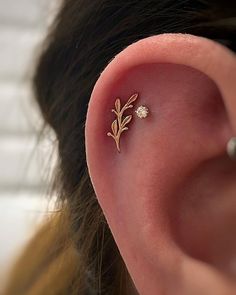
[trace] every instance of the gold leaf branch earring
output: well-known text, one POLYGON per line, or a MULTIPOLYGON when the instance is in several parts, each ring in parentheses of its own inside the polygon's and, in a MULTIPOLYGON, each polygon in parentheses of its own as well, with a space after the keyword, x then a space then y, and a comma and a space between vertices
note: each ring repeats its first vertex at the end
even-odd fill
POLYGON ((112 137, 115 141, 118 152, 120 152, 120 137, 123 131, 128 130, 127 124, 132 120, 132 115, 129 115, 124 117, 124 112, 128 109, 134 108, 132 103, 136 101, 139 95, 137 92, 130 97, 125 105, 121 108, 121 102, 119 98, 116 99, 115 104, 115 109, 112 109, 112 112, 114 112, 117 118, 112 122, 111 127, 112 133, 110 132, 107 133, 108 136, 112 137))

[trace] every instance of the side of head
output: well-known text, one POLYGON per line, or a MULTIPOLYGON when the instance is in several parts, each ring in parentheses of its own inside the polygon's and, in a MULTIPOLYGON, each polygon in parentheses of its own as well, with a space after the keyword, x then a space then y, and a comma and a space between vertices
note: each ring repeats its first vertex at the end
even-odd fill
MULTIPOLYGON (((171 294, 231 294, 234 287, 234 272, 227 262, 232 259, 236 242, 232 238, 235 221, 232 212, 234 187, 232 183, 235 173, 233 167, 224 154, 226 141, 235 131, 235 104, 233 100, 234 84, 235 57, 230 50, 235 51, 235 40, 236 24, 231 1, 204 1, 200 0, 176 1, 170 0, 120 1, 102 0, 84 1, 69 0, 64 2, 46 41, 37 68, 34 79, 36 99, 47 124, 53 128, 57 136, 59 160, 56 186, 62 209, 67 211, 66 218, 69 225, 68 237, 77 253, 78 268, 65 283, 65 287, 78 294, 92 293, 122 295, 138 292, 143 295, 171 294), (117 153, 114 142, 107 135, 115 115, 111 113, 116 97, 120 97, 123 104, 135 92, 139 93, 137 104, 148 104, 151 115, 144 121, 135 118, 121 141, 121 154, 117 153)), ((48 264, 42 270, 47 273, 48 264)))

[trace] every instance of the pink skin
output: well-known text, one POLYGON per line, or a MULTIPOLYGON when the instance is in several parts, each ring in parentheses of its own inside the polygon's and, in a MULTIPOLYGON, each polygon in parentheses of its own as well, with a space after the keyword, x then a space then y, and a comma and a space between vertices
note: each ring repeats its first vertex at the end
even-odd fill
POLYGON ((175 34, 165 34, 144 39, 128 47, 115 57, 102 73, 95 86, 90 100, 86 124, 86 151, 90 176, 99 201, 115 239, 139 294, 146 295, 183 295, 236 294, 236 271, 234 267, 236 255, 236 185, 234 180, 236 175, 235 163, 228 160, 225 150, 228 139, 236 134, 236 56, 224 47, 207 39, 189 35, 175 34), (114 107, 116 97, 120 97, 123 106, 134 92, 139 92, 139 98, 134 104, 134 109, 127 110, 127 114, 135 114, 134 110, 140 105, 146 105, 151 110, 148 118, 142 120, 134 116, 132 121, 127 125, 130 129, 121 134, 121 153, 117 152, 114 140, 107 136, 115 116, 110 110, 114 107))

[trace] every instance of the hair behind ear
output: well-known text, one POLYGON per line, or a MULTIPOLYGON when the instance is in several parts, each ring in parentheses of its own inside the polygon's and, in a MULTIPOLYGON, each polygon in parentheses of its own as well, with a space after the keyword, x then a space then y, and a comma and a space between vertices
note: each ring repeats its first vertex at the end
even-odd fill
POLYGON ((60 213, 56 213, 54 217, 42 227, 26 249, 16 265, 10 277, 10 281, 6 294, 31 294, 35 295, 50 294, 70 294, 87 294, 85 290, 86 281, 89 276, 89 284, 96 294, 120 295, 131 294, 128 289, 129 281, 128 273, 98 204, 87 170, 84 137, 84 127, 89 99, 94 85, 101 72, 113 57, 125 47, 142 38, 165 32, 178 32, 195 34, 218 40, 235 50, 235 22, 234 11, 231 6, 232 1, 192 0, 185 1, 167 0, 158 1, 148 0, 138 1, 121 0, 117 1, 113 0, 65 0, 53 25, 46 41, 36 68, 34 79, 35 97, 45 121, 55 130, 59 145, 59 178, 55 185, 59 201, 63 200, 60 213))
MULTIPOLYGON (((103 294, 120 295, 131 294, 130 289, 134 290, 125 266, 123 260, 119 258, 119 252, 105 221, 100 208, 96 211, 92 208, 96 206, 94 202, 95 198, 91 197, 84 203, 70 211, 64 203, 62 210, 54 213, 50 217, 39 229, 36 235, 34 236, 16 262, 11 271, 4 291, 4 295, 11 295, 15 294, 20 295, 41 295, 53 293, 54 294, 93 294, 97 294, 98 290, 103 294), (78 213, 71 213, 78 208, 78 213), (77 227, 81 221, 80 228, 77 227)), ((79 196, 79 191, 76 192, 77 196, 79 196)))
MULTIPOLYGON (((7 287, 4 294, 43 294, 38 291, 34 293, 31 292, 37 287, 39 291, 39 285, 45 289, 45 285, 52 290, 59 284, 55 284, 56 279, 60 284, 61 290, 67 290, 71 284, 71 280, 75 277, 77 273, 75 268, 79 263, 79 257, 70 239, 68 220, 68 216, 64 213, 55 213, 44 223, 30 242, 16 262, 9 276, 7 287), (57 267, 52 268, 51 265, 56 265, 57 267), (70 278, 68 281, 68 274, 70 278), (72 259, 68 259, 69 256, 72 259)), ((48 294, 46 289, 44 294, 48 294)))

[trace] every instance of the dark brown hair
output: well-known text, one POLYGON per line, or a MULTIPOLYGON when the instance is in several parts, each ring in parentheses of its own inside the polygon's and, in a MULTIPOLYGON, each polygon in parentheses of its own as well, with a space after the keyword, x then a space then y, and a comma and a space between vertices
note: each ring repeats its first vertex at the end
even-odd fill
POLYGON ((85 294, 119 295, 132 294, 128 289, 132 284, 127 271, 96 198, 89 176, 86 161, 84 130, 87 108, 90 96, 95 83, 102 71, 113 57, 128 45, 142 38, 163 33, 189 33, 210 38, 225 45, 235 51, 236 47, 235 33, 236 33, 235 1, 197 0, 65 0, 51 28, 43 47, 36 69, 33 81, 36 99, 46 123, 55 131, 57 137, 59 160, 56 179, 54 185, 60 205, 60 210, 49 223, 45 224, 25 251, 12 273, 6 294, 85 294))

